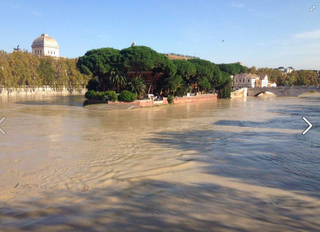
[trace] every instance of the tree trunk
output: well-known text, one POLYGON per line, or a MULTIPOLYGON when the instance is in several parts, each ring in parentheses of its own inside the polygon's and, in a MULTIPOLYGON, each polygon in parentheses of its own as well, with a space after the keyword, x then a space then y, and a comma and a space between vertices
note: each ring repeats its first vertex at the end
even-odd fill
POLYGON ((156 75, 157 74, 154 74, 151 81, 150 85, 148 89, 148 93, 146 94, 150 94, 151 88, 156 75))

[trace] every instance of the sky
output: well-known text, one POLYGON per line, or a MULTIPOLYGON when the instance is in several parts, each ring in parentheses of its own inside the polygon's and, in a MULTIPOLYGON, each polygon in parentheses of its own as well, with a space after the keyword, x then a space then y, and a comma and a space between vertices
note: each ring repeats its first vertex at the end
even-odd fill
POLYGON ((60 49, 60 55, 71 58, 82 56, 89 50, 104 47, 110 47, 121 49, 131 46, 133 40, 138 45, 148 46, 160 53, 176 53, 195 56, 217 63, 226 63, 241 62, 246 66, 267 67, 271 68, 291 66, 296 69, 320 69, 320 0, 193 0, 120 0, 116 1, 102 0, 76 0, 57 0, 53 1, 45 0, 32 1, 12 0, 8 1, 0 0, 0 49, 10 52, 18 45, 23 49, 31 50, 31 45, 34 39, 44 33, 48 34, 58 42, 60 49))

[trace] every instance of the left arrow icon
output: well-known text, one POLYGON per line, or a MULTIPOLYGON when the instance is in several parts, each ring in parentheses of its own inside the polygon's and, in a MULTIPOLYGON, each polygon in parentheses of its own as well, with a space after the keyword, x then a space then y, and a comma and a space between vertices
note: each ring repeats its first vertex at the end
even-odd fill
POLYGON ((303 132, 302 134, 305 135, 313 126, 307 118, 303 117, 303 120, 310 126, 304 131, 303 132))
MULTIPOLYGON (((6 135, 5 131, 1 128, 0 127, 0 132, 4 135, 6 135)), ((3 117, 0 121, 0 124, 7 118, 3 117)))

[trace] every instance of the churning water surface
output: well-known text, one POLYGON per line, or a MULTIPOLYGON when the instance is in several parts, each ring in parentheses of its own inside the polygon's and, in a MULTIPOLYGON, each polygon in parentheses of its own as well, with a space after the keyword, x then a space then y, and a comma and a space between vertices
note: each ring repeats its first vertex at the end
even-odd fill
POLYGON ((103 110, 83 108, 82 104, 84 100, 82 96, 20 97, 0 97, 1 116, 7 118, 0 126, 7 134, 0 136, 0 231, 320 231, 320 94, 307 94, 297 98, 241 98, 229 100, 216 100, 190 104, 126 110, 103 110), (301 134, 308 126, 301 118, 306 117, 314 126, 305 136, 301 134))

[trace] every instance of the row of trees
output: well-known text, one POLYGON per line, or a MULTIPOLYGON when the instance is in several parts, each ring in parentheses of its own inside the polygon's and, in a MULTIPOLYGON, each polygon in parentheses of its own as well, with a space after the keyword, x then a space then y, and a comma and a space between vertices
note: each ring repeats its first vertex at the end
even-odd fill
POLYGON ((26 86, 38 87, 47 85, 53 88, 62 88, 60 87, 76 88, 85 86, 90 78, 88 75, 83 74, 76 68, 77 59, 55 59, 51 57, 44 56, 40 57, 35 56, 27 52, 18 52, 8 53, 2 52, 0 55, 0 86, 7 88, 26 86))
MULTIPOLYGON (((153 91, 166 96, 171 95, 180 96, 192 91, 196 92, 200 91, 205 92, 217 90, 220 92, 221 96, 230 97, 231 85, 231 80, 230 76, 231 72, 227 64, 225 71, 221 71, 219 66, 209 61, 200 59, 180 60, 170 60, 163 54, 158 53, 149 47, 143 46, 135 46, 119 50, 111 48, 105 48, 90 50, 83 56, 79 58, 77 65, 81 72, 87 75, 98 78, 98 85, 96 86, 91 82, 90 86, 95 87, 98 91, 115 90, 119 92, 123 89, 128 89, 132 91, 138 90, 135 86, 143 87, 142 75, 144 71, 149 71, 152 75, 150 84, 141 92, 151 93, 152 87, 155 83, 158 88, 153 91), (136 78, 129 80, 127 72, 134 72, 136 78)), ((239 70, 241 73, 243 70, 239 70)))
POLYGON ((290 86, 311 85, 318 85, 319 83, 319 77, 317 73, 317 72, 310 70, 301 70, 290 72, 292 73, 285 74, 281 71, 276 69, 265 68, 261 68, 257 69, 253 66, 252 68, 248 68, 248 70, 247 71, 253 74, 267 74, 271 82, 276 82, 278 86, 290 86))

